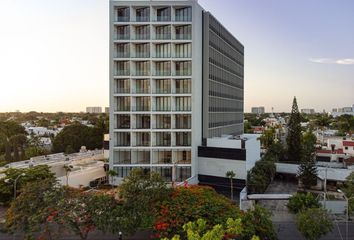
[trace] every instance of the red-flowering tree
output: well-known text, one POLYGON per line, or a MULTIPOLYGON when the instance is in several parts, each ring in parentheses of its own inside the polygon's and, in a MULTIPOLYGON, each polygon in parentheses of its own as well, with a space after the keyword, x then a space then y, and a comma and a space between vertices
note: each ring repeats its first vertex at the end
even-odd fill
POLYGON ((232 204, 230 200, 223 196, 216 193, 215 190, 209 187, 199 186, 190 186, 188 187, 181 187, 177 188, 170 194, 169 198, 162 203, 159 207, 154 226, 155 231, 157 232, 157 236, 170 236, 173 234, 179 234, 183 235, 183 226, 185 223, 197 221, 199 219, 208 219, 208 227, 211 227, 217 224, 225 223, 228 218, 236 218, 240 216, 240 212, 236 206, 232 204))

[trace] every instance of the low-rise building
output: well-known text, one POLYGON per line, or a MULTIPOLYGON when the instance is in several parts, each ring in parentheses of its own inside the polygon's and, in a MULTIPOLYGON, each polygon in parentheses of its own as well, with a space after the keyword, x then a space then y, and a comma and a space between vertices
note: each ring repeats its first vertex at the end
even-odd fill
POLYGON ((315 110, 313 109, 301 109, 301 113, 306 114, 315 114, 315 110))
POLYGON ((102 107, 86 107, 86 113, 90 113, 97 114, 102 113, 102 107))
POLYGON ((259 107, 252 107, 251 109, 251 113, 258 114, 264 114, 265 112, 265 107, 261 106, 259 107))

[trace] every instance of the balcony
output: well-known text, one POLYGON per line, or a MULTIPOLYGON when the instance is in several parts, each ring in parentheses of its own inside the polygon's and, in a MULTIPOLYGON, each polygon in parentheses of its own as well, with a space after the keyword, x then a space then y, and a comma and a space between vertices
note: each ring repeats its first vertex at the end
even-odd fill
POLYGON ((119 16, 116 18, 116 22, 129 22, 130 21, 130 17, 128 16, 119 16))
POLYGON ((128 70, 116 70, 114 75, 117 76, 129 76, 130 75, 130 71, 128 70))
POLYGON ((160 34, 156 33, 155 38, 155 40, 171 40, 171 34, 170 33, 166 34, 160 34))

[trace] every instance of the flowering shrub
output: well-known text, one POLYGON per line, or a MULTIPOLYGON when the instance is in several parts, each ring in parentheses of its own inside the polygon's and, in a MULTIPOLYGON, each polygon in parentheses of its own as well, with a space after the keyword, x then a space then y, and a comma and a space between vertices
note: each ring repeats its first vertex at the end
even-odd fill
POLYGON ((188 186, 184 187, 175 188, 168 198, 159 206, 154 226, 154 230, 158 233, 159 236, 170 236, 174 234, 178 234, 183 235, 183 226, 185 223, 197 221, 199 219, 208 219, 207 227, 210 228, 215 225, 225 223, 228 218, 236 218, 241 215, 237 207, 230 202, 230 200, 223 196, 216 193, 215 190, 209 187, 201 186, 188 186))

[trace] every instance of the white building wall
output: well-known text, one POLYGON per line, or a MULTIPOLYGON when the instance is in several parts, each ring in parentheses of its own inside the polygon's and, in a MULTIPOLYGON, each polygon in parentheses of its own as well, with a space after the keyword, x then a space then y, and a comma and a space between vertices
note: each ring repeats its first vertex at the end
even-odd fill
POLYGON ((211 158, 199 157, 199 174, 204 175, 206 175, 218 177, 226 177, 226 172, 229 171, 233 171, 236 175, 235 179, 244 179, 244 181, 247 177, 246 165, 246 161, 236 160, 229 160, 225 159, 211 158))

